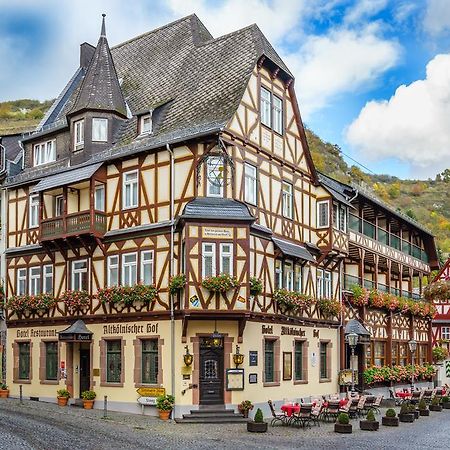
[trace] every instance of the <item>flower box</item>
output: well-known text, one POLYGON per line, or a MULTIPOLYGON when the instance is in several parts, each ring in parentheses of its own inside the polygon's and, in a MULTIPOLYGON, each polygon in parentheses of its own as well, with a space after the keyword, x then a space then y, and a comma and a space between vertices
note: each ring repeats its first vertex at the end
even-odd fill
POLYGON ((252 421, 248 421, 247 424, 247 431, 257 433, 263 433, 267 431, 268 426, 267 422, 260 422, 260 423, 252 421))
POLYGON ((432 411, 437 412, 441 412, 442 410, 442 405, 436 405, 430 404, 429 406, 429 410, 432 411))
POLYGON ((415 415, 412 413, 409 413, 405 414, 399 414, 399 416, 398 417, 400 422, 405 423, 413 423, 415 420, 415 415))
POLYGON ((336 422, 334 425, 334 430, 336 433, 347 434, 351 434, 352 432, 352 424, 343 424, 336 422))
POLYGON ((385 426, 398 427, 399 425, 399 418, 397 417, 388 417, 384 416, 386 417, 382 417, 382 425, 385 426))
POLYGON ((360 420, 360 428, 361 430, 372 431, 377 431, 379 428, 379 423, 378 421, 366 420, 360 420))

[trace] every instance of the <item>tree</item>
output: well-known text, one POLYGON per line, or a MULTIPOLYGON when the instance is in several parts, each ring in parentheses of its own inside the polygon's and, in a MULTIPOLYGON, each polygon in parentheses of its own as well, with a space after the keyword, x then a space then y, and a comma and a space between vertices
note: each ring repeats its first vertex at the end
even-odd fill
POLYGON ((446 168, 441 174, 442 179, 445 183, 449 183, 450 181, 450 169, 446 168))

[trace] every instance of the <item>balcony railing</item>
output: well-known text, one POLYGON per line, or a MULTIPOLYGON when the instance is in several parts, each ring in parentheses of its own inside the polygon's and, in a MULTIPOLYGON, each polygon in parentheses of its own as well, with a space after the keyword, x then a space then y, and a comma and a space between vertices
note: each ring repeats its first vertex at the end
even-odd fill
POLYGON ((419 247, 405 240, 394 234, 390 233, 383 229, 354 215, 350 214, 349 225, 350 230, 360 233, 383 244, 400 251, 424 262, 428 263, 428 257, 425 251, 419 247))
POLYGON ((67 237, 76 235, 89 234, 101 236, 106 232, 106 217, 103 212, 95 211, 84 211, 82 212, 76 213, 61 217, 43 220, 41 222, 40 237, 41 241, 67 237))

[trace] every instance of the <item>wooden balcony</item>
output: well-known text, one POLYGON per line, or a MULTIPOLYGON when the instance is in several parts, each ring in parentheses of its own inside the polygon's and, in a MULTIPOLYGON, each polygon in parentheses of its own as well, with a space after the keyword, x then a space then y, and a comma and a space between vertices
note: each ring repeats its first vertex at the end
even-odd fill
POLYGON ((54 218, 42 220, 40 226, 40 241, 49 241, 59 239, 63 239, 74 236, 89 235, 96 237, 103 237, 106 231, 107 225, 105 213, 98 211, 90 211, 88 210, 54 218))

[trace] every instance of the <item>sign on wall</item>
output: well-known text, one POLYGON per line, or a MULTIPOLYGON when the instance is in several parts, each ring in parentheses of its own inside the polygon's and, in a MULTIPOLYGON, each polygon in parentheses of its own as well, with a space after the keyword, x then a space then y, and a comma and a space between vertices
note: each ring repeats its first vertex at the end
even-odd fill
POLYGON ((232 239, 233 237, 233 228, 217 227, 203 227, 202 230, 202 234, 203 238, 216 239, 232 239))
POLYGON ((257 366, 258 364, 258 351, 249 351, 249 365, 252 366, 257 366))
POLYGON ((160 396, 165 395, 165 388, 147 387, 141 387, 136 390, 136 391, 140 396, 145 397, 156 397, 160 396))
POLYGON ((226 390, 229 391, 240 390, 244 390, 244 369, 227 369, 226 372, 226 390))
POLYGON ((249 384, 256 384, 258 379, 258 374, 256 373, 250 373, 249 376, 249 384))

